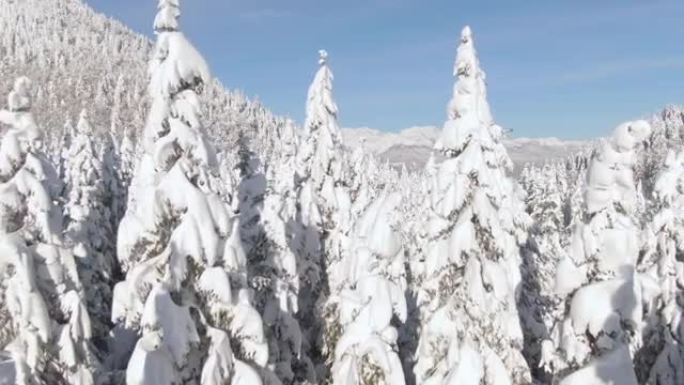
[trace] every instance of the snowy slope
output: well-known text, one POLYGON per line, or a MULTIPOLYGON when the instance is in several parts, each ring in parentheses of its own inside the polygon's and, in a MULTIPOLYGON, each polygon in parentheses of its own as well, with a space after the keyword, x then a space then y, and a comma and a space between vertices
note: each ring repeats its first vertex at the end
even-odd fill
MULTIPOLYGON (((95 11, 81 0, 23 0, 19 1, 2 1, 0 7, 0 95, 7 95, 17 77, 26 76, 32 80, 35 88, 34 113, 41 126, 47 128, 45 139, 49 149, 67 120, 76 121, 82 108, 87 107, 91 124, 98 135, 113 127, 114 135, 120 138, 125 128, 131 129, 134 144, 146 120, 146 110, 149 102, 146 91, 148 78, 147 65, 153 44, 147 37, 137 34, 121 23, 95 11)), ((265 146, 266 132, 273 131, 284 119, 273 115, 257 101, 252 101, 242 92, 225 88, 219 81, 214 79, 208 84, 201 98, 207 130, 219 149, 232 148, 241 132, 251 139, 256 138, 252 144, 257 150, 265 146)), ((151 20, 148 29, 153 29, 151 20)), ((51 157, 55 151, 48 151, 51 157)))
MULTIPOLYGON (((440 132, 439 128, 430 126, 408 128, 397 133, 385 132, 369 128, 349 128, 343 129, 343 134, 346 145, 351 148, 362 146, 369 151, 392 163, 397 164, 405 163, 409 168, 421 168, 425 163, 440 132)), ((516 166, 516 170, 526 163, 540 164, 550 160, 561 159, 575 152, 588 145, 589 141, 567 141, 554 138, 515 138, 504 141, 509 153, 516 166)))

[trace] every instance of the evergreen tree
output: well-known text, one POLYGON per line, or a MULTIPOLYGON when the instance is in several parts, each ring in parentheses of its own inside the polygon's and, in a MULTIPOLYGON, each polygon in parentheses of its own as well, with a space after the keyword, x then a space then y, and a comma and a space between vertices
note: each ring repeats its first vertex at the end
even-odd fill
POLYGON ((645 272, 641 283, 647 290, 642 289, 642 293, 656 293, 653 298, 644 299, 644 303, 649 304, 649 308, 644 311, 648 327, 643 334, 643 345, 635 359, 635 369, 640 383, 652 385, 674 385, 684 381, 684 332, 681 326, 684 311, 681 288, 684 284, 684 265, 680 257, 684 251, 684 190, 684 153, 670 152, 666 158, 665 165, 654 185, 655 213, 647 228, 647 248, 640 264, 640 271, 645 272))
MULTIPOLYGON (((339 126, 337 120, 338 109, 332 94, 333 75, 328 64, 328 53, 322 50, 320 54, 319 63, 320 67, 309 89, 307 104, 307 115, 304 132, 301 163, 305 165, 306 182, 304 193, 308 194, 306 205, 310 205, 311 201, 317 206, 316 215, 320 214, 322 255, 320 260, 323 274, 320 288, 317 292, 316 306, 318 313, 322 313, 323 323, 316 332, 323 339, 318 344, 322 354, 311 354, 325 358, 325 362, 318 362, 318 378, 326 378, 333 360, 334 348, 337 340, 340 336, 339 309, 336 303, 329 296, 339 291, 342 277, 338 267, 349 247, 349 239, 351 228, 351 202, 345 178, 346 167, 339 126)), ((314 219, 310 214, 308 220, 314 219)))
POLYGON ((405 382, 402 363, 397 353, 398 331, 392 321, 395 315, 402 322, 406 322, 407 308, 405 296, 406 286, 406 274, 404 268, 404 252, 402 247, 400 234, 396 231, 397 207, 401 199, 401 195, 384 193, 369 208, 355 226, 354 249, 343 262, 341 271, 344 275, 343 288, 336 296, 340 314, 341 336, 335 347, 334 361, 331 374, 331 383, 337 385, 355 385, 368 384, 403 385, 405 382))
POLYGON ((552 293, 555 282, 555 268, 560 257, 563 253, 562 235, 564 230, 563 194, 561 190, 564 183, 563 179, 558 173, 558 168, 553 164, 546 164, 541 169, 535 168, 531 169, 530 185, 527 202, 527 210, 535 224, 531 229, 533 245, 539 259, 538 263, 541 282, 545 293, 552 293))
POLYGON ((418 384, 478 384, 486 380, 489 384, 531 383, 530 371, 522 355, 523 334, 517 309, 517 294, 521 279, 521 258, 519 246, 525 239, 523 209, 512 180, 505 175, 512 165, 501 142, 504 129, 494 124, 486 98, 485 74, 480 68, 470 28, 466 27, 462 32, 454 72, 457 80, 442 135, 435 148, 446 156, 446 160, 438 166, 432 188, 429 233, 429 248, 425 262, 425 270, 428 277, 419 301, 425 314, 415 371, 418 384))
MULTIPOLYGON (((323 281, 324 277, 323 252, 323 248, 321 236, 323 227, 323 219, 316 200, 315 190, 305 168, 302 165, 299 151, 296 161, 297 170, 295 174, 296 194, 296 208, 294 222, 295 233, 292 241, 297 258, 299 277, 300 294, 299 305, 299 315, 300 325, 303 333, 302 346, 302 352, 313 360, 314 365, 321 363, 320 342, 322 331, 324 326, 320 320, 319 299, 324 292, 323 281)), ((323 379, 318 370, 316 370, 315 379, 323 379)))
POLYGON ((123 134, 119 147, 120 151, 120 166, 121 188, 122 199, 124 204, 124 210, 128 200, 128 189, 130 186, 132 177, 133 177, 137 161, 137 147, 130 128, 125 128, 123 134))
POLYGON ((548 343, 543 342, 549 338, 550 331, 563 319, 563 298, 555 294, 556 269, 565 252, 563 245, 564 223, 564 206, 562 189, 565 183, 558 171, 557 165, 547 164, 542 167, 527 167, 523 180, 527 193, 527 210, 535 224, 530 227, 530 237, 527 246, 524 250, 522 296, 519 302, 519 310, 526 336, 524 353, 532 370, 535 380, 548 383, 554 371, 549 367, 543 368, 539 365, 542 359, 543 349, 553 349, 548 343))
POLYGON ((568 310, 562 323, 557 324, 552 336, 552 345, 559 348, 561 356, 553 356, 553 349, 548 349, 542 363, 553 365, 556 373, 572 372, 560 382, 564 385, 595 383, 618 383, 627 385, 637 383, 629 350, 632 334, 637 333, 642 321, 641 292, 641 279, 635 271, 639 250, 638 238, 639 230, 635 217, 637 198, 633 173, 636 145, 647 137, 651 127, 644 121, 624 123, 617 128, 611 140, 603 143, 601 148, 592 158, 588 174, 585 196, 586 214, 584 220, 575 227, 569 254, 559 263, 556 281, 556 293, 565 297, 568 310), (562 371, 567 364, 568 370, 562 371))
MULTIPOLYGON (((58 168, 58 173, 60 180, 65 181, 65 187, 68 182, 67 170, 69 167, 69 155, 68 153, 71 147, 72 141, 75 134, 75 129, 72 124, 71 120, 67 120, 63 127, 60 139, 59 157, 58 168)), ((64 195, 68 192, 64 191, 61 191, 60 194, 64 195)))
POLYGON ((334 77, 328 63, 328 55, 326 51, 320 51, 320 67, 309 89, 308 95, 303 154, 308 161, 307 165, 310 177, 328 230, 333 229, 335 225, 342 225, 346 218, 342 217, 348 209, 348 192, 343 188, 345 184, 345 171, 341 132, 337 121, 338 109, 332 94, 334 77))
POLYGON ((261 384, 259 372, 267 362, 269 356, 261 318, 250 302, 253 294, 247 286, 246 257, 240 239, 239 222, 229 214, 228 203, 221 200, 216 157, 201 124, 198 94, 211 78, 205 61, 179 30, 179 0, 160 0, 154 25, 158 40, 150 66, 151 79, 149 90, 152 102, 144 135, 144 153, 132 187, 136 195, 119 228, 118 255, 127 278, 115 286, 112 319, 122 327, 136 330, 140 336, 128 361, 125 376, 127 385, 198 383, 204 384, 261 384))
POLYGON ((297 236, 303 230, 296 220, 297 210, 296 179, 296 152, 298 143, 293 122, 287 121, 276 133, 273 156, 268 163, 267 178, 269 182, 260 219, 264 230, 265 242, 261 252, 264 257, 261 263, 262 274, 268 283, 260 292, 265 324, 269 326, 270 351, 277 375, 283 383, 289 384, 314 383, 314 370, 312 361, 308 356, 308 341, 304 340, 299 318, 300 308, 301 296, 309 294, 301 291, 300 272, 306 273, 301 264, 304 260, 298 258, 297 236))
POLYGON ((110 329, 111 297, 111 290, 114 282, 113 275, 115 268, 115 244, 113 240, 114 232, 111 222, 111 214, 106 202, 107 189, 103 177, 103 165, 98 156, 93 141, 93 129, 84 110, 80 115, 75 134, 68 151, 69 167, 66 171, 66 181, 67 200, 65 209, 67 238, 73 243, 79 275, 87 296, 86 303, 93 322, 93 333, 100 348, 104 350, 104 341, 110 329))
POLYGON ((0 123, 10 126, 3 136, 0 148, 0 179, 2 183, 0 198, 1 218, 0 235, 2 286, 2 299, 0 311, 8 322, 2 326, 3 345, 11 352, 15 365, 16 383, 24 385, 61 384, 93 385, 98 364, 90 348, 91 329, 89 316, 83 297, 83 287, 79 279, 73 255, 64 246, 61 238, 62 228, 62 214, 53 203, 58 191, 48 189, 57 185, 55 170, 38 150, 41 144, 42 134, 32 115, 31 83, 27 78, 18 78, 8 98, 8 110, 0 110, 0 123))
POLYGON ((113 104, 111 109, 110 124, 110 131, 114 137, 117 137, 127 129, 127 125, 122 114, 124 106, 125 100, 126 86, 124 78, 121 74, 116 81, 113 96, 113 104))
POLYGON ((352 220, 358 219, 365 211, 372 202, 375 197, 381 175, 374 156, 365 152, 361 146, 354 153, 350 162, 352 175, 349 176, 350 182, 350 192, 352 203, 351 212, 352 220))
POLYGON ((110 223, 112 227, 116 227, 125 213, 126 205, 126 195, 123 190, 121 163, 121 157, 116 132, 110 131, 104 133, 98 149, 99 156, 102 161, 102 176, 106 189, 106 194, 103 199, 110 212, 110 223))

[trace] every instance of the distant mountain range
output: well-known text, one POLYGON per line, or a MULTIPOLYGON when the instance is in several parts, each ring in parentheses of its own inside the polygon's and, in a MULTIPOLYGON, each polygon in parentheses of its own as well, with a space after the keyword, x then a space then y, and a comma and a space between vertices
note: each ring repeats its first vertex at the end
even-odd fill
MULTIPOLYGON (((441 129, 433 126, 421 126, 408 128, 399 132, 385 132, 370 128, 346 128, 342 130, 345 143, 350 148, 361 146, 381 159, 397 165, 404 164, 411 169, 418 169, 424 166, 440 133, 441 129)), ((591 141, 579 141, 563 140, 556 138, 513 138, 503 141, 518 172, 525 163, 541 164, 550 161, 562 159, 576 152, 589 145, 591 141)))

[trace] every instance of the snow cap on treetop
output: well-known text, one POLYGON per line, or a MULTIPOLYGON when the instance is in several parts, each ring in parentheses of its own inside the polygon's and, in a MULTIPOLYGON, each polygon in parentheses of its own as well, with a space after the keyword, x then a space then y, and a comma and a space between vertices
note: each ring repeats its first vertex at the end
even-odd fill
POLYGON ((320 51, 319 49, 319 64, 322 66, 326 64, 327 64, 328 54, 329 53, 325 50, 321 49, 320 51))
POLYGON ((160 9, 167 6, 173 7, 180 8, 180 0, 160 0, 159 2, 158 9, 160 9))
POLYGON ((154 28, 156 32, 173 31, 177 31, 179 28, 178 18, 180 15, 180 7, 179 0, 159 0, 158 12, 154 22, 154 28))
POLYGON ((632 150, 639 143, 645 140, 651 131, 651 127, 649 123, 643 120, 637 120, 639 121, 626 122, 617 127, 613 135, 613 141, 618 151, 623 152, 632 150))
POLYGON ((470 27, 469 26, 465 26, 462 31, 461 34, 461 41, 464 43, 470 40, 472 36, 472 32, 470 27))
POLYGON ((465 26, 462 32, 459 46, 457 50, 457 55, 453 75, 458 76, 462 75, 471 76, 475 74, 479 69, 479 62, 475 50, 472 36, 472 32, 469 26, 465 26))
POLYGON ((456 79, 453 90, 453 96, 447 107, 448 120, 443 129, 441 138, 435 144, 435 150, 457 153, 463 150, 473 137, 484 135, 490 140, 498 141, 503 133, 501 128, 494 125, 487 99, 485 75, 480 66, 472 38, 472 33, 469 27, 464 27, 457 51, 453 71, 453 75, 456 79))

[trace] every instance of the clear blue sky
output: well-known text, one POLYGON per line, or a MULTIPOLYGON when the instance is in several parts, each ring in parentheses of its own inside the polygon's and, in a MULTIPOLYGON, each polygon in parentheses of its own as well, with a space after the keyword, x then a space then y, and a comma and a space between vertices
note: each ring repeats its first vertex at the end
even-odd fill
MULTIPOLYGON (((416 125, 442 125, 453 84, 451 74, 459 31, 468 23, 473 29, 482 64, 488 75, 489 98, 498 123, 513 130, 515 136, 577 138, 586 138, 604 135, 623 120, 649 115, 669 103, 684 104, 684 0, 527 0, 521 1, 401 0, 184 0, 182 21, 183 30, 209 61, 213 71, 228 87, 241 89, 253 98, 257 96, 274 112, 303 121, 306 91, 317 67, 318 48, 328 49, 336 78, 335 95, 341 110, 340 125, 347 127, 367 126, 385 130, 397 130, 416 125)), ((135 30, 150 35, 157 0, 86 0, 95 9, 121 20, 135 30)))

